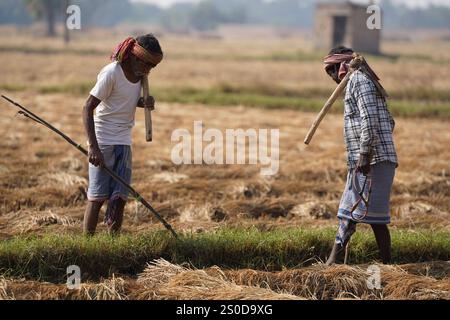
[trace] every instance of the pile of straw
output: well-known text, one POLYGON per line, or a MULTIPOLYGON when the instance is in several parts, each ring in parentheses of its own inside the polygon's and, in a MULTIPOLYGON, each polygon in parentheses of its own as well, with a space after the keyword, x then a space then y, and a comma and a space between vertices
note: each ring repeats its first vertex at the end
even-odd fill
POLYGON ((59 300, 63 299, 80 300, 125 300, 131 294, 133 281, 127 282, 122 278, 118 278, 113 275, 111 279, 107 279, 98 283, 89 283, 81 284, 80 289, 68 289, 65 284, 55 284, 44 282, 33 281, 22 279, 10 279, 0 278, 0 300, 10 300, 14 299, 23 300, 59 300))
POLYGON ((233 300, 240 299, 262 300, 266 299, 275 300, 286 300, 299 299, 299 297, 283 293, 279 293, 257 286, 239 285, 226 278, 225 274, 218 267, 214 267, 215 273, 209 273, 204 270, 197 270, 171 264, 163 259, 158 259, 147 267, 142 274, 139 275, 137 283, 143 287, 137 294, 136 298, 155 299, 191 299, 195 300, 200 299, 216 300, 227 299, 233 300))
POLYGON ((239 270, 224 270, 214 267, 201 270, 191 268, 185 265, 175 265, 163 259, 158 259, 149 264, 137 279, 126 279, 113 276, 98 283, 84 283, 79 290, 69 290, 65 284, 57 284, 19 279, 7 279, 0 276, 0 299, 71 299, 96 300, 153 299, 174 300, 180 299, 233 300, 260 300, 337 299, 410 299, 414 300, 435 299, 450 299, 450 261, 432 262, 394 266, 376 265, 380 271, 381 288, 368 287, 368 265, 353 266, 343 265, 336 265, 328 267, 323 264, 317 264, 309 267, 278 272, 267 272, 247 269, 239 270))
MULTIPOLYGON (((367 271, 367 266, 358 266, 336 265, 329 267, 319 263, 310 267, 279 272, 266 272, 251 270, 234 270, 225 272, 226 277, 238 284, 250 285, 265 284, 265 287, 277 291, 282 290, 291 294, 312 299, 339 299, 346 298, 369 299, 450 299, 450 279, 448 271, 445 277, 438 279, 428 276, 407 273, 401 266, 392 266, 376 265, 380 270, 381 289, 369 288, 367 281, 370 275, 367 271)), ((441 266, 445 264, 446 268, 450 268, 450 262, 438 262, 441 266)), ((433 268, 433 263, 428 263, 429 268, 433 268)), ((411 269, 412 265, 406 265, 406 269, 411 269)))

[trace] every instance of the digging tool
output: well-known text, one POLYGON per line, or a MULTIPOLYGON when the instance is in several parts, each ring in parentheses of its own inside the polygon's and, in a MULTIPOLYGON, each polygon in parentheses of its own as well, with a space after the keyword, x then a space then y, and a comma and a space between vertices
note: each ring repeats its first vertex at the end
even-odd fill
MULTIPOLYGON (((76 148, 86 156, 88 156, 87 150, 73 140, 62 132, 54 127, 50 124, 27 109, 9 98, 3 95, 1 97, 22 110, 18 113, 46 127, 59 135, 64 139, 70 144, 76 148)), ((148 209, 149 211, 153 213, 156 218, 164 225, 166 229, 170 231, 175 238, 179 238, 171 226, 171 225, 166 222, 160 215, 142 196, 129 185, 119 176, 108 168, 104 166, 101 168, 110 175, 114 179, 126 188, 130 192, 132 196, 148 209)))
POLYGON ((305 138, 303 142, 307 145, 309 144, 318 127, 320 123, 334 103, 338 97, 344 90, 346 86, 353 71, 349 70, 345 77, 342 80, 333 92, 329 98, 326 102, 318 115, 314 121, 305 138))
MULTIPOLYGON (((145 119, 145 120, 146 141, 151 143, 152 139, 152 121, 151 112, 152 108, 150 107, 144 107, 145 119)), ((143 76, 141 81, 142 83, 144 106, 149 96, 149 87, 148 78, 147 76, 143 76)))
POLYGON ((382 96, 388 97, 387 93, 378 81, 377 82, 378 78, 371 68, 370 68, 362 55, 358 53, 353 53, 353 57, 349 64, 349 69, 346 75, 335 89, 332 94, 323 107, 313 123, 307 134, 305 138, 304 143, 308 145, 320 123, 334 103, 339 95, 343 92, 347 84, 352 73, 357 70, 361 70, 372 80, 382 96))

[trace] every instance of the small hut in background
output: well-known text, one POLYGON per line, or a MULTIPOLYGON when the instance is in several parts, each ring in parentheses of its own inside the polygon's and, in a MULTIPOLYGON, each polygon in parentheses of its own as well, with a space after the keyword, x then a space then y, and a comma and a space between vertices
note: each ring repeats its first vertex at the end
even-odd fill
POLYGON ((336 1, 332 2, 321 2, 317 4, 315 14, 315 24, 314 28, 316 49, 328 50, 335 46, 342 45, 353 48, 356 51, 376 54, 380 54, 380 30, 376 29, 370 30, 367 26, 367 19, 371 16, 367 11, 367 6, 356 4, 349 1, 336 1))

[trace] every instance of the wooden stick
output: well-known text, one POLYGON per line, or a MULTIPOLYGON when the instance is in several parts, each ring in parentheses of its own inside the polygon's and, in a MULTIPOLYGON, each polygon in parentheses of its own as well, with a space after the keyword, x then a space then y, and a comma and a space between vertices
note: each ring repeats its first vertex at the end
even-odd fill
MULTIPOLYGON (((143 205, 151 212, 155 215, 155 216, 172 234, 175 238, 179 238, 171 226, 162 217, 141 195, 124 180, 111 169, 105 166, 101 168, 103 170, 130 192, 133 197, 143 205)), ((70 144, 76 148, 86 156, 88 155, 88 151, 69 137, 46 121, 16 102, 3 95, 1 95, 2 98, 21 109, 20 113, 32 120, 46 127, 60 136, 70 144)))
POLYGON ((349 71, 339 84, 326 102, 318 115, 314 121, 306 136, 304 140, 304 142, 307 146, 309 144, 314 134, 320 123, 334 103, 338 97, 344 90, 349 80, 350 76, 353 72, 354 71, 350 70, 349 71))
MULTIPOLYGON (((145 123, 146 141, 148 142, 152 141, 152 125, 151 108, 147 107, 144 107, 145 119, 145 123)), ((149 88, 148 77, 143 75, 142 80, 143 96, 144 102, 144 106, 149 96, 149 88)))

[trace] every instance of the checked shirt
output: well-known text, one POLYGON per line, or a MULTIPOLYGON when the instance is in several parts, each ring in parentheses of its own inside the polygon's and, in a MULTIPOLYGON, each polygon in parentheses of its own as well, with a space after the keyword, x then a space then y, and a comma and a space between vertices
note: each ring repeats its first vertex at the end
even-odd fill
POLYGON ((371 153, 372 157, 371 164, 388 161, 398 164, 392 133, 394 129, 395 122, 388 110, 385 98, 379 94, 376 87, 370 78, 360 71, 355 71, 350 77, 346 90, 344 101, 344 135, 348 156, 347 161, 349 168, 355 168, 361 152, 365 154, 371 153))

